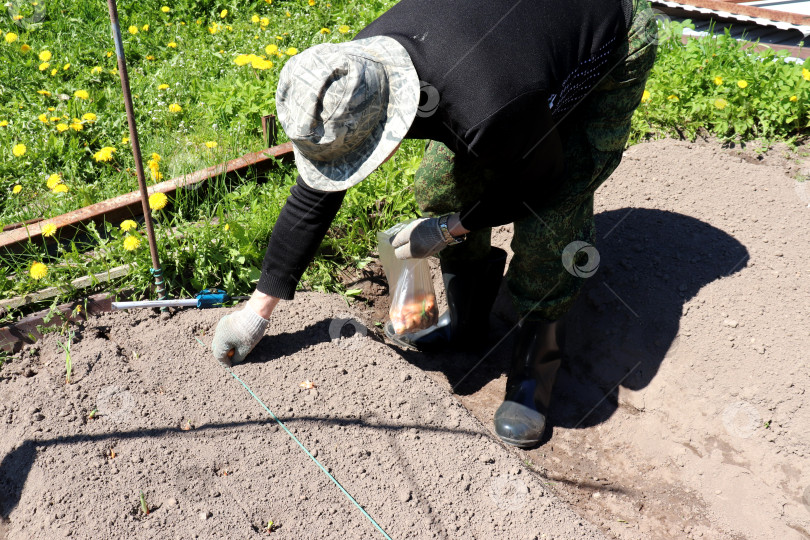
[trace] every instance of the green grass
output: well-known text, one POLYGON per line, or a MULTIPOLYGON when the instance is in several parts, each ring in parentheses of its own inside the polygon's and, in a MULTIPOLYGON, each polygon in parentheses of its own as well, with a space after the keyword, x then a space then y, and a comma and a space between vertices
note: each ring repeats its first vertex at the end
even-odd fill
MULTIPOLYGON (((279 72, 291 54, 324 41, 345 41, 393 4, 394 0, 359 2, 344 0, 225 2, 186 0, 170 3, 151 1, 120 3, 119 10, 144 161, 156 160, 155 172, 148 168, 149 184, 263 148, 259 117, 275 112, 274 94, 279 72)), ((34 25, 21 24, 36 19, 27 11, 19 24, 0 16, 0 225, 60 214, 137 188, 125 117, 105 3, 60 0, 46 3, 46 17, 34 25), (115 148, 108 162, 93 157, 104 147, 115 148), (42 52, 49 51, 48 67, 40 70, 42 52), (14 155, 14 146, 23 144, 26 152, 14 155)), ((771 52, 752 54, 726 36, 680 42, 680 27, 676 26, 659 48, 659 58, 647 87, 648 93, 634 118, 631 142, 668 135, 693 138, 702 130, 726 139, 797 140, 807 132, 809 72, 771 52)), ((271 229, 295 179, 295 167, 281 166, 264 179, 250 173, 234 182, 217 179, 204 191, 179 190, 164 209, 154 212, 160 257, 173 296, 190 296, 202 288, 221 287, 233 294, 247 294, 254 288, 271 229)), ((135 264, 133 273, 95 290, 127 290, 136 296, 152 296, 151 266, 143 226, 125 232, 112 223, 88 227, 84 234, 48 247, 41 239, 28 244, 21 254, 0 253, 0 298, 12 297, 49 286, 64 287, 60 300, 89 293, 73 291, 66 285, 75 277, 107 271, 124 264, 135 264), (45 264, 46 275, 30 275, 35 262, 45 264)), ((375 232, 417 213, 411 186, 424 149, 421 141, 406 141, 395 157, 350 192, 303 281, 309 289, 341 292, 339 268, 364 266, 375 246, 375 232)), ((18 315, 11 311, 0 320, 4 323, 18 315)))
POLYGON ((685 45, 680 41, 682 26, 674 24, 670 30, 661 34, 668 36, 659 46, 658 58, 647 85, 647 93, 633 120, 632 142, 663 135, 694 139, 699 132, 706 132, 725 140, 793 141, 806 136, 810 121, 808 102, 810 98, 810 72, 800 64, 784 61, 789 52, 768 50, 756 53, 747 45, 730 37, 727 32, 712 38, 689 39, 685 45))

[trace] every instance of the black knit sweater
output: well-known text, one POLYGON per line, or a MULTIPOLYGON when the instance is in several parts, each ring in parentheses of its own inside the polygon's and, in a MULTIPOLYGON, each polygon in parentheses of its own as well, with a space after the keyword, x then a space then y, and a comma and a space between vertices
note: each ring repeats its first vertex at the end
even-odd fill
MULTIPOLYGON (((561 143, 555 127, 610 69, 606 59, 626 32, 630 17, 629 0, 402 0, 358 34, 355 39, 384 35, 397 40, 407 49, 424 89, 421 108, 406 137, 442 142, 455 152, 457 160, 500 170, 499 179, 485 190, 480 199, 461 209, 462 226, 471 230, 513 222, 544 206, 565 176, 561 143)), ((308 187, 299 177, 273 229, 257 290, 282 299, 291 299, 299 281, 341 205, 345 192, 322 192, 308 187)))

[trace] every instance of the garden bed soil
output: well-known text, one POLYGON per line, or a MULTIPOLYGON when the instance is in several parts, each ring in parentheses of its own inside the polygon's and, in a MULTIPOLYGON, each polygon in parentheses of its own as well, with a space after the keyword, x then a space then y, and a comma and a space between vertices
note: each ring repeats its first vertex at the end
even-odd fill
MULTIPOLYGON (((9 518, 2 538, 259 538, 269 519, 277 525, 270 538, 370 538, 382 536, 234 378, 212 358, 209 350, 213 327, 226 310, 183 310, 166 319, 145 309, 94 316, 82 327, 71 349, 73 368, 71 385, 65 385, 64 356, 53 333, 15 357, 2 369, 0 512, 9 518), (143 491, 150 515, 140 512, 139 495, 143 491)), ((269 331, 247 362, 233 369, 393 538, 560 538, 601 536, 596 529, 557 500, 517 457, 494 441, 487 430, 450 393, 359 324, 341 297, 303 292, 279 307, 269 331), (307 379, 316 386, 308 391, 299 385, 307 379)))
MULTIPOLYGON (((634 146, 596 197, 599 264, 566 322, 566 361, 558 379, 548 433, 540 447, 526 451, 503 447, 492 433, 492 415, 502 399, 516 317, 503 290, 493 316, 491 351, 480 365, 475 355, 404 352, 383 343, 377 325, 388 309, 375 269, 357 277, 362 297, 350 307, 342 297, 305 292, 279 306, 266 336, 248 362, 233 369, 394 538, 444 538, 799 539, 810 538, 810 408, 807 403, 810 296, 808 289, 810 246, 805 240, 810 214, 810 185, 793 180, 807 167, 800 154, 757 156, 709 143, 664 140, 634 146), (306 379, 317 385, 310 391, 299 387, 306 379)), ((365 538, 382 537, 234 378, 209 357, 212 330, 224 310, 186 310, 165 319, 149 311, 105 314, 85 323, 72 349, 74 381, 64 385, 64 355, 53 334, 18 354, 0 372, 0 506, 0 538, 259 537, 270 519, 280 526, 270 538, 365 538), (141 490, 151 510, 147 517, 138 511, 141 490)), ((510 227, 496 229, 492 242, 508 249, 510 227)))

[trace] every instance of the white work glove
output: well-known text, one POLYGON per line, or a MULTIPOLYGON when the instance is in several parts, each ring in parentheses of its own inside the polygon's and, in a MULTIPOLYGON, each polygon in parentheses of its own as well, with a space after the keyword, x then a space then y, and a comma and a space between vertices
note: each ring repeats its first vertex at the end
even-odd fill
POLYGON ((391 243, 394 248, 395 256, 399 259, 417 258, 422 259, 433 255, 437 253, 449 244, 444 237, 439 222, 439 218, 421 218, 413 221, 391 239, 391 243))
POLYGON ((250 353, 263 336, 269 321, 256 314, 250 307, 246 306, 241 310, 225 316, 217 324, 212 345, 213 355, 219 362, 228 367, 240 362, 250 353))

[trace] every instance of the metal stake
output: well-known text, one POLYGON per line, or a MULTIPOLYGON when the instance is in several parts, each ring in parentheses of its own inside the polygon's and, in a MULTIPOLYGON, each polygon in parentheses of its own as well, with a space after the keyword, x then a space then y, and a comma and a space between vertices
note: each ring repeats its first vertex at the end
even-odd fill
MULTIPOLYGON (((153 267, 150 271, 154 277, 158 296, 160 300, 167 299, 157 248, 148 200, 149 195, 146 184, 138 135, 134 113, 124 52, 117 11, 117 5, 115 0, 107 0, 118 65, 125 105, 131 143, 134 157, 144 216, 149 248, 153 267)), ((166 310, 165 306, 162 310, 166 310)))

